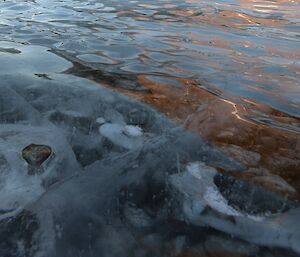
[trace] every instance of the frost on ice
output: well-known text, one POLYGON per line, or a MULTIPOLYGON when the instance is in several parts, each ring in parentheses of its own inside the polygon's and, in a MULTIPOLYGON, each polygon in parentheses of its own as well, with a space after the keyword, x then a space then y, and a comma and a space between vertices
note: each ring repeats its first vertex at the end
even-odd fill
POLYGON ((123 147, 127 149, 132 149, 137 148, 142 146, 143 140, 141 137, 142 135, 142 131, 140 127, 129 125, 125 125, 113 123, 106 123, 101 126, 99 130, 102 135, 117 145, 123 147))

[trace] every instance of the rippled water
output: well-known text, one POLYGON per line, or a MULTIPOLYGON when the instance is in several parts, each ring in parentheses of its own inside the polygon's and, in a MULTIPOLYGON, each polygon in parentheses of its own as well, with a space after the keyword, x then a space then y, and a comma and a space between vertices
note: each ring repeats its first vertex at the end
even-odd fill
MULTIPOLYGON (((199 80, 208 88, 210 84, 225 93, 229 93, 257 101, 299 118, 299 69, 300 65, 299 46, 299 20, 300 4, 296 1, 175 1, 156 1, 151 3, 144 1, 50 1, 2 1, 0 13, 1 40, 46 46, 54 50, 61 50, 87 65, 96 69, 123 74, 143 74, 175 78, 185 78, 199 80)), ((155 80, 160 78, 150 77, 155 80)))
MULTIPOLYGON (((14 46, 10 42, 48 47, 53 52, 72 62, 75 67, 67 72, 95 80, 151 105, 214 143, 231 143, 263 153, 271 149, 276 149, 276 155, 279 148, 287 148, 284 154, 295 162, 299 150, 300 82, 300 27, 299 22, 300 5, 299 1, 204 1, 118 1, 40 1, 1 1, 0 10, 0 33, 2 41, 2 55, 5 59, 6 47, 14 46), (266 140, 257 142, 257 136, 261 131, 266 140), (283 137, 287 139, 289 146, 285 145, 283 137), (277 142, 270 145, 267 141, 277 142), (203 107, 206 103, 210 108, 203 107)), ((6 69, 16 73, 25 72, 22 63, 11 62, 6 65, 6 69)), ((49 66, 48 61, 40 60, 38 65, 49 66)), ((300 167, 298 162, 291 165, 293 169, 300 167)), ((34 51, 27 54, 34 56, 34 51)))
POLYGON ((119 73, 146 74, 194 79, 209 83, 220 90, 266 103, 277 109, 299 117, 299 68, 300 64, 299 49, 299 3, 295 1, 175 1, 155 1, 150 4, 146 1, 59 1, 1 1, 0 22, 2 40, 47 46, 52 49, 65 51, 82 61, 102 69, 119 73))
MULTIPOLYGON (((237 161, 241 167, 212 164, 220 171, 256 185, 296 202, 300 200, 300 2, 296 0, 231 0, 209 1, 190 0, 120 1, 44 0, 0 1, 0 86, 15 88, 18 97, 7 89, 9 106, 6 111, 5 89, 1 99, 1 121, 18 120, 22 109, 26 101, 38 111, 53 123, 57 122, 58 116, 46 112, 44 108, 65 109, 51 99, 56 97, 64 99, 66 93, 59 93, 56 83, 69 85, 78 84, 89 87, 89 82, 70 78, 69 74, 88 79, 105 87, 151 106, 156 110, 200 137, 205 142, 215 147, 231 161, 237 161), (37 87, 49 84, 49 98, 41 96, 43 90, 37 87), (51 85, 56 88, 58 96, 50 90, 51 85), (20 113, 12 115, 15 105, 20 113), (27 88, 33 92, 27 95, 27 88), (26 87, 23 92, 19 85, 26 87), (44 103, 49 101, 49 106, 44 103)), ((78 92, 74 88, 67 101, 78 112, 78 92)), ((291 243, 280 239, 277 245, 299 250, 297 238, 291 243)), ((228 230, 246 240, 257 243, 249 234, 234 230, 228 225, 228 230)), ((35 189, 27 191, 24 197, 36 197, 45 191, 39 186, 35 189)), ((30 109, 29 124, 34 125, 40 122, 36 111, 30 109)), ((117 100, 103 91, 101 100, 114 105, 117 100)), ((200 222, 217 229, 220 224, 204 217, 200 222)), ((82 103, 89 111, 96 98, 82 97, 89 102, 82 103)), ((96 157, 83 158, 82 165, 90 164, 99 157, 96 152, 96 157)), ((66 123, 72 116, 72 110, 67 110, 66 123)), ((15 181, 17 187, 24 182, 22 178, 15 181)), ((0 144, 0 151, 5 151, 6 143, 0 144)), ((269 245, 273 245, 262 236, 260 240, 269 245)), ((188 150, 189 141, 180 145, 188 150)), ((238 220, 247 227, 249 221, 238 220)), ((91 144, 92 140, 79 135, 91 144)), ((212 239, 213 245, 221 240, 212 239)), ((8 131, 3 133, 4 143, 8 131)), ((282 217, 284 221, 296 220, 282 217)), ((112 129, 120 129, 120 123, 112 129)), ((78 146, 71 144, 72 151, 78 146)), ((4 205, 10 206, 12 202, 8 201, 4 205)), ((72 153, 68 158, 73 161, 72 153)))

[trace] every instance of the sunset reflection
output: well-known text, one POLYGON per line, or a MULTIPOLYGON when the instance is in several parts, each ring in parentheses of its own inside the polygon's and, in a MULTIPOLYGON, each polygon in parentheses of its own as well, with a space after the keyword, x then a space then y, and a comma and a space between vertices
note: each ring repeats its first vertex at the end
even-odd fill
POLYGON ((159 77, 139 76, 138 80, 141 85, 148 90, 148 93, 138 92, 117 88, 117 90, 152 106, 192 132, 199 135, 206 141, 219 147, 227 155, 239 161, 244 167, 244 171, 230 174, 264 187, 278 194, 282 194, 291 199, 300 199, 300 157, 300 131, 292 131, 293 126, 298 126, 300 119, 291 116, 245 98, 238 98, 231 95, 220 95, 209 92, 195 81, 183 79, 177 79, 178 86, 176 87, 160 82, 159 77), (269 120, 268 124, 262 121, 269 120))
POLYGON ((117 13, 122 17, 131 17, 145 26, 153 17, 158 25, 171 29, 163 36, 160 31, 155 30, 132 32, 131 38, 140 44, 138 46, 144 53, 138 56, 133 64, 120 66, 121 70, 137 76, 133 78, 126 74, 120 76, 120 81, 107 75, 93 74, 93 68, 82 71, 76 67, 71 70, 72 73, 95 80, 106 86, 152 106, 189 130, 203 138, 209 143, 218 146, 224 153, 245 165, 243 172, 232 174, 294 199, 300 199, 300 139, 299 135, 300 99, 299 77, 300 73, 300 55, 298 50, 297 28, 294 21, 300 17, 300 2, 287 0, 269 1, 239 0, 235 5, 224 2, 209 6, 194 0, 184 1, 200 8, 177 8, 176 4, 165 4, 161 13, 156 5, 141 4, 141 7, 151 10, 152 16, 146 15, 127 10, 117 13), (122 85, 130 83, 135 79, 140 90, 131 90, 122 85), (173 28, 179 22, 185 29, 173 28), (158 44, 162 49, 155 49, 158 44))
POLYGON ((0 245, 0 257, 255 257, 300 257, 300 0, 75 0, 0 0, 0 245))

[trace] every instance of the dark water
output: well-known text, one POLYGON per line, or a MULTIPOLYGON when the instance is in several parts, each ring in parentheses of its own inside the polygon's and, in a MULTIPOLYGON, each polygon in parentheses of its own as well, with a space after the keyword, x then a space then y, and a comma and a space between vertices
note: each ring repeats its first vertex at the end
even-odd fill
POLYGON ((299 216, 300 176, 300 2, 291 0, 183 1, 73 1, 16 0, 0 2, 0 256, 86 256, 275 256, 298 256, 300 252, 299 216), (41 167, 28 167, 22 156, 22 149, 31 144, 47 145, 54 151, 41 167))

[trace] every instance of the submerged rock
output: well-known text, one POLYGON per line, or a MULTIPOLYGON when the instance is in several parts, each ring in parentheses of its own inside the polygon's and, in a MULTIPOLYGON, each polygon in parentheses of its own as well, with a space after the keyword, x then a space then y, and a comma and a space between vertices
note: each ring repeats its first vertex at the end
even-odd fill
POLYGON ((50 146, 44 145, 31 144, 27 146, 22 150, 22 156, 29 165, 28 171, 29 175, 32 175, 37 172, 34 171, 40 172, 42 171, 41 166, 50 156, 52 154, 52 150, 50 146))
POLYGON ((29 164, 33 166, 38 167, 46 160, 48 159, 52 152, 52 148, 46 145, 42 145, 30 144, 22 150, 22 156, 28 163, 29 164))

